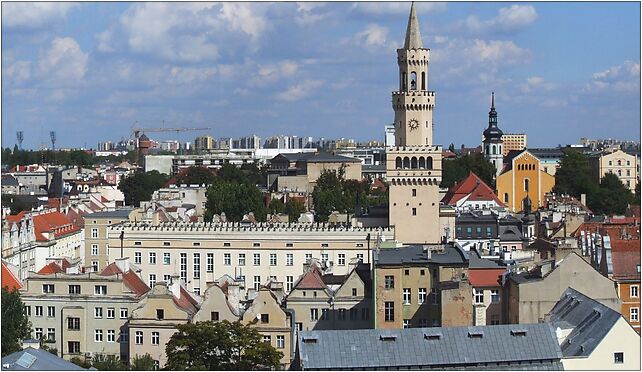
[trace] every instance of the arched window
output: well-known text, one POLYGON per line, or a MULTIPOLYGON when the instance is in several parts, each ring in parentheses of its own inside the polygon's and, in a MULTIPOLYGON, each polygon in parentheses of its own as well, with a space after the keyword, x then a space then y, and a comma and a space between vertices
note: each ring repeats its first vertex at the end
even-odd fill
POLYGON ((419 168, 421 169, 425 169, 426 167, 426 162, 424 157, 423 156, 419 158, 419 168))
POLYGON ((529 190, 529 179, 524 179, 524 191, 528 192, 529 190))
POLYGON ((621 166, 622 164, 621 160, 618 160, 618 166, 621 166))
POLYGON ((509 202, 509 197, 508 193, 505 193, 504 196, 504 202, 507 203, 509 202))
POLYGON ((418 167, 418 162, 417 158, 413 156, 411 159, 411 168, 413 169, 417 169, 418 167))
POLYGON ((421 75, 421 88, 422 90, 426 90, 426 81, 425 72, 422 72, 421 75))
POLYGON ((410 77, 410 89, 412 90, 416 90, 417 88, 417 76, 416 72, 412 71, 410 77))
POLYGON ((486 153, 489 154, 490 154, 490 146, 488 145, 486 145, 486 153))
POLYGON ((622 176, 622 171, 620 170, 618 170, 618 176, 622 176))
POLYGON ((402 167, 402 161, 401 157, 396 157, 396 169, 401 169, 402 167))
POLYGON ((492 145, 492 154, 495 155, 496 155, 496 145, 492 145))
POLYGON ((406 169, 410 168, 410 159, 408 157, 404 157, 403 162, 403 168, 406 169))
POLYGON ((426 158, 426 169, 433 169, 433 161, 432 156, 431 158, 430 156, 426 158))
POLYGON ((403 91, 407 90, 407 76, 406 72, 402 72, 402 83, 401 90, 403 91))

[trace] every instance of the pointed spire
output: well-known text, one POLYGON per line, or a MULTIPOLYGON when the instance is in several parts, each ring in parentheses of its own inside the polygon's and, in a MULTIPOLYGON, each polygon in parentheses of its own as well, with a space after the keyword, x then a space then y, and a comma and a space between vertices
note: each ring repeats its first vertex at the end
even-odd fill
POLYGON ((405 40, 404 49, 418 49, 423 48, 423 45, 421 37, 419 24, 416 13, 415 9, 414 2, 412 2, 407 28, 406 36, 405 40))
POLYGON ((491 109, 495 109, 495 103, 494 92, 492 92, 492 100, 491 109))

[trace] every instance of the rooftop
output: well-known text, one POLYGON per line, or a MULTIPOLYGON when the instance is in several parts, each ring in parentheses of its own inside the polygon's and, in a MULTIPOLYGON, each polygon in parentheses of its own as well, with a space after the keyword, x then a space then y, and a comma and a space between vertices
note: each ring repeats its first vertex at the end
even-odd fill
POLYGON ((85 369, 75 364, 65 360, 49 352, 42 349, 36 349, 29 347, 25 349, 8 355, 2 358, 2 370, 85 370, 85 369))
POLYGON ((424 265, 431 263, 442 264, 464 264, 469 260, 468 253, 459 247, 451 245, 434 244, 428 245, 414 245, 395 248, 390 248, 380 249, 376 256, 376 265, 411 265, 415 264, 424 265))
POLYGON ((85 215, 85 218, 128 218, 129 214, 131 213, 133 209, 125 208, 127 209, 120 209, 112 211, 105 211, 97 212, 85 215))

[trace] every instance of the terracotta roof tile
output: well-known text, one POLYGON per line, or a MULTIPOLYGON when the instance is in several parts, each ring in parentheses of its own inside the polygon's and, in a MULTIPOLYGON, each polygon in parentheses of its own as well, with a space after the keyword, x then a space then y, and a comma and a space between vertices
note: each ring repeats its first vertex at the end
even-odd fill
POLYGON ((140 296, 148 292, 151 289, 142 280, 137 274, 130 270, 123 274, 123 281, 126 286, 135 293, 140 296))
POLYGON ((474 201, 494 201, 502 206, 504 205, 497 197, 492 189, 474 173, 471 171, 465 179, 453 185, 442 199, 442 203, 450 205, 455 205, 460 200, 470 195, 469 200, 474 201))
POLYGON ((469 280, 470 284, 474 287, 494 287, 501 286, 501 276, 506 272, 506 268, 490 269, 474 269, 470 268, 469 271, 469 280))
POLYGON ((327 287, 323 281, 319 270, 315 265, 301 277, 294 287, 296 289, 326 289, 327 287))
POLYGON ((613 277, 617 280, 635 280, 640 281, 641 275, 638 269, 641 257, 640 250, 640 240, 615 240, 611 240, 611 252, 613 267, 613 277))
POLYGON ((51 262, 38 271, 38 274, 46 275, 58 273, 65 273, 67 269, 71 266, 70 262, 65 258, 63 258, 62 261, 62 267, 55 262, 51 262))
POLYGON ((198 302, 193 298, 185 288, 181 284, 180 293, 180 298, 173 296, 175 304, 184 310, 190 313, 196 313, 197 309, 198 302))
POLYGON ((2 261, 1 274, 1 279, 2 287, 8 289, 6 290, 11 291, 22 288, 22 284, 18 278, 7 264, 6 262, 2 261))
POLYGON ((55 238, 57 238, 81 231, 79 226, 74 225, 70 219, 60 212, 55 211, 48 213, 41 214, 33 217, 34 225, 34 229, 36 237, 36 241, 47 241, 47 237, 43 233, 53 232, 55 238))

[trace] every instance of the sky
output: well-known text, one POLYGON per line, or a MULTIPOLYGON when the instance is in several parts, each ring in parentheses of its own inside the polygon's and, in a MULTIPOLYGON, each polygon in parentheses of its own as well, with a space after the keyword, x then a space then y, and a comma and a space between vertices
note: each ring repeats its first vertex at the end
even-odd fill
MULTIPOLYGON (((24 132, 23 149, 49 145, 49 131, 57 131, 57 147, 96 148, 99 141, 129 139, 133 125, 140 127, 210 127, 208 131, 150 134, 151 139, 191 141, 198 135, 225 137, 286 135, 384 140, 384 126, 394 121, 390 93, 397 88, 396 49, 402 47, 411 3, 402 2, 274 3, 140 3, 108 2, 92 3, 2 2, 2 147, 14 147, 17 129, 24 132)), ((581 137, 640 140, 640 2, 521 2, 445 3, 433 2, 416 4, 424 46, 431 49, 429 89, 435 91, 434 143, 477 146, 487 125, 491 91, 495 92, 500 128, 507 133, 527 133, 529 148, 578 143, 581 137)))

